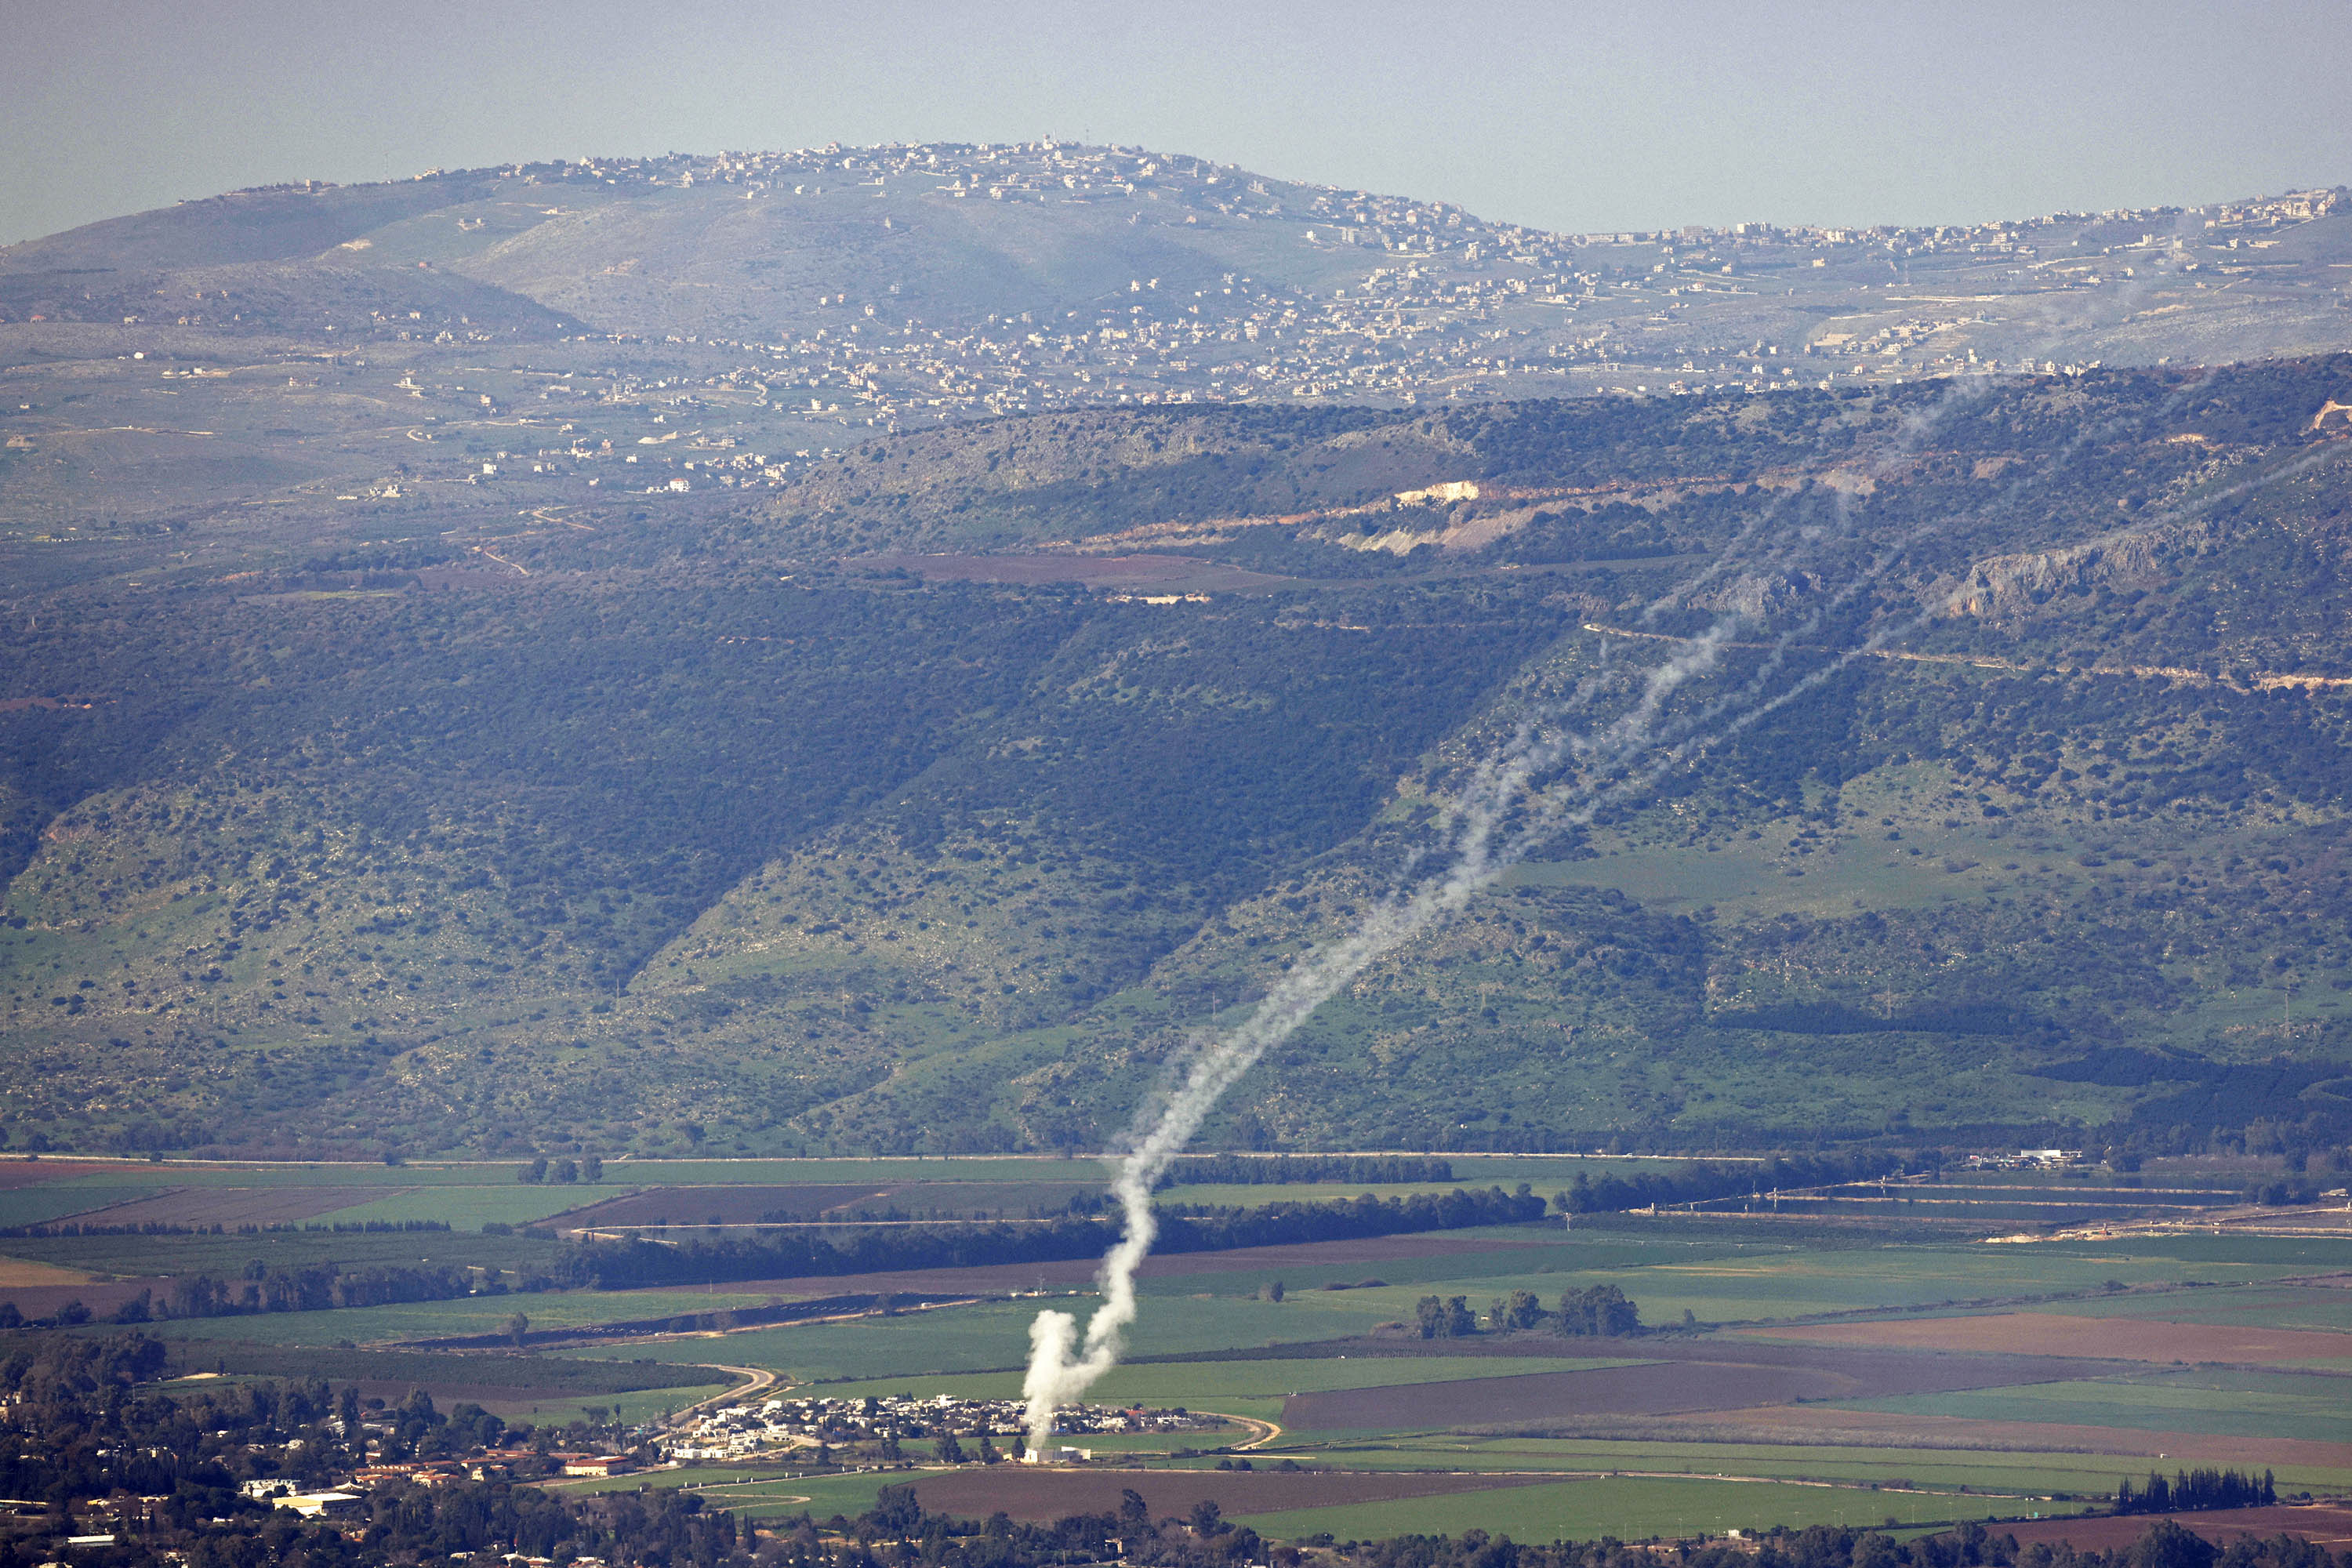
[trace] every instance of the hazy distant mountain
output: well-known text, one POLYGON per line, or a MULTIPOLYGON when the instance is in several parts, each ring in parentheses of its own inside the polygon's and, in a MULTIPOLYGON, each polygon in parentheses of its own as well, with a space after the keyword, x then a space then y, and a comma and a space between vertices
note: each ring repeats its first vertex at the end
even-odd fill
MULTIPOLYGON (((1886 379, 2001 364, 2220 363, 2352 345, 2342 266, 2352 259, 2352 198, 2328 190, 2199 208, 2075 214, 1928 229, 1737 227, 1567 237, 1492 223, 1447 205, 1268 180, 1229 166, 1129 150, 1039 143, 1002 147, 910 146, 510 166, 362 187, 293 186, 247 192, 98 225, 0 251, 0 317, 117 325, 166 353, 189 342, 184 327, 335 344, 406 342, 401 363, 435 362, 418 344, 447 330, 457 364, 468 342, 623 341, 662 343, 681 371, 765 384, 771 406, 711 419, 743 438, 824 437, 845 419, 793 420, 812 394, 856 425, 930 423, 959 415, 1144 399, 1397 399, 1886 379)), ((540 364, 593 375, 579 349, 540 364)))

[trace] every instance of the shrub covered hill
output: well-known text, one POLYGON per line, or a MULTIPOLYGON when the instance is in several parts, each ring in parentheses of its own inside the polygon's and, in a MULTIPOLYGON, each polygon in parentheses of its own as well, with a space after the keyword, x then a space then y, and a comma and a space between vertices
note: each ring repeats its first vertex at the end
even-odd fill
POLYGON ((502 542, 503 572, 336 566, 234 518, 184 538, 37 546, 83 564, 9 595, 4 636, 5 1133, 15 1148, 770 1150, 1091 1146, 1114 1131, 1185 1030, 1244 1009, 1284 963, 1381 897, 1448 779, 1547 692, 1609 660, 1654 661, 1726 611, 1742 615, 1723 690, 1752 673, 1776 633, 1821 683, 1556 838, 1491 896, 1377 965, 1274 1057, 1213 1131, 1233 1145, 1512 1147, 2059 1133, 2154 1146, 2262 1120, 2290 1141, 2352 1133, 2347 599, 2347 358, 1885 389, 1479 405, 1438 413, 1236 408, 1042 415, 877 441, 776 492, 581 507, 572 527, 502 542), (1831 537, 1805 569, 1704 570, 1797 536, 1831 537))
POLYGON ((1725 659, 1673 701, 1727 720, 1327 1004, 1210 1129, 1227 1147, 1780 1147, 1814 1141, 2340 1143, 2352 1137, 2346 549, 2352 369, 2330 257, 2352 252, 2341 196, 1880 237, 1541 237, 1436 208, 1108 150, 1031 146, 547 165, 215 199, 0 250, 0 1133, 12 1149, 295 1152, 955 1151, 1095 1147, 1115 1133, 1190 1030, 1239 1018, 1275 974, 1389 892, 1467 766, 1597 674, 1661 665, 1720 623, 1725 659), (2033 273, 2042 340, 2144 369, 2020 362, 2023 316, 1914 322, 1888 279, 2014 290, 2037 246, 2137 263, 2033 273), (1633 363, 1688 395, 1529 396, 1606 388, 1633 363), (2217 369, 2151 364, 2157 352, 2289 354, 2217 369))

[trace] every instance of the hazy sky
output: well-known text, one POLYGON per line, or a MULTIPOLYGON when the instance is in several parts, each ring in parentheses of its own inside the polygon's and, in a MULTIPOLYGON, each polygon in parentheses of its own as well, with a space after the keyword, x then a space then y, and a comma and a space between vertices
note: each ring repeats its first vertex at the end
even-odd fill
POLYGON ((1570 230, 1736 221, 1943 221, 2217 198, 2352 180, 2352 5, 2344 0, 1967 3, 1532 4, 1518 0, 1153 0, 1148 4, 765 3, 539 4, 215 0, 14 0, 0 46, 0 244, 228 188, 309 177, 350 183, 522 159, 896 141, 1074 138, 1202 154, 1284 177, 1460 202, 1482 216, 1570 230))

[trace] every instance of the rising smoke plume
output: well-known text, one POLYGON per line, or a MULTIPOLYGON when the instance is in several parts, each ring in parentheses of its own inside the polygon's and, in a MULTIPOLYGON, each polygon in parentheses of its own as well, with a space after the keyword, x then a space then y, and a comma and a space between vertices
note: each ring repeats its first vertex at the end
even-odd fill
MULTIPOLYGON (((1671 769, 1812 691, 1840 672, 1934 616, 1931 610, 1887 623, 1774 692, 1772 687, 1799 639, 1819 632, 1827 615, 1879 583, 1927 526, 1874 551, 1801 622, 1766 644, 1764 659, 1739 687, 1670 718, 1666 704, 1684 685, 1717 668, 1743 619, 1727 615, 1642 677, 1637 697, 1620 717, 1595 731, 1545 731, 1623 684, 1610 668, 1519 727, 1506 745, 1475 767, 1440 816, 1453 854, 1445 872, 1384 900, 1346 938, 1317 949, 1286 973, 1240 1026, 1201 1043, 1165 1100, 1145 1110, 1110 1182, 1125 1224, 1098 1274, 1103 1297, 1081 1335, 1074 1314, 1045 1309, 1034 1320, 1024 1389, 1030 1453, 1041 1458, 1050 1445, 1056 1409, 1075 1403, 1117 1363, 1138 1310, 1134 1276, 1158 1237, 1151 1192, 1221 1099, 1260 1058, 1377 960, 1433 923, 1451 916, 1549 837, 1649 786, 1671 769), (1545 785, 1565 768, 1567 780, 1545 785)), ((1979 375, 1950 385, 1942 397, 1907 416, 1874 468, 1899 460, 1950 413, 1983 395, 1995 377, 1979 375)), ((1854 537, 1847 496, 1833 496, 1834 525, 1799 527, 1790 541, 1748 562, 1754 570, 1785 570, 1854 537)), ((1744 547, 1780 519, 1780 504, 1749 522, 1714 563, 1647 607, 1645 622, 1738 567, 1744 547)), ((2014 483, 1978 515, 2012 508, 2034 480, 2014 483)), ((2060 454, 2062 465, 2091 437, 2084 431, 2060 454)), ((2276 471, 2252 485, 2287 477, 2276 471)))
MULTIPOLYGON (((1381 904, 1349 936, 1317 950, 1284 975, 1240 1026, 1205 1043, 1191 1059, 1176 1089, 1149 1120, 1116 1168, 1110 1189, 1120 1204, 1125 1228, 1099 1270, 1102 1297, 1081 1338, 1073 1314, 1042 1310, 1031 1326, 1032 1352, 1024 1384, 1030 1451, 1042 1455, 1051 1439, 1055 1410, 1073 1403, 1116 1363, 1137 1312, 1135 1274, 1158 1236, 1151 1191, 1224 1093, 1272 1047, 1298 1028, 1327 1000, 1402 942, 1463 907, 1576 808, 1544 810, 1541 822, 1497 843, 1498 829, 1537 775, 1580 753, 1595 764, 1587 776, 1613 784, 1653 736, 1664 704, 1675 688, 1716 665, 1728 632, 1718 626, 1649 673, 1633 709, 1595 736, 1542 740, 1525 725, 1502 753, 1476 768, 1446 813, 1453 833, 1454 860, 1446 874, 1381 904)), ((1595 784, 1588 783, 1577 795, 1590 798, 1595 784)))
MULTIPOLYGON (((1147 1109, 1110 1183, 1122 1211, 1123 1231, 1098 1271, 1103 1298, 1080 1335, 1075 1315, 1048 1309, 1034 1319, 1024 1391, 1030 1452, 1041 1456, 1051 1440, 1055 1410, 1074 1403, 1117 1363, 1138 1309, 1134 1275, 1158 1236, 1150 1193, 1225 1092, 1265 1054, 1376 961, 1433 923, 1454 913, 1550 835, 1643 785, 1690 755, 1718 728, 1744 728, 1822 682, 1831 671, 1819 669, 1773 698, 1763 694, 1792 639, 1818 626, 1819 616, 1780 636, 1750 681, 1673 724, 1661 723, 1668 700, 1684 684, 1716 668, 1741 620, 1726 616, 1643 677, 1638 696, 1625 713, 1596 731, 1545 732, 1546 726, 1584 709, 1621 683, 1611 668, 1517 727, 1508 742, 1476 766, 1443 810, 1438 826, 1450 836, 1452 857, 1447 871, 1380 904, 1347 938, 1316 950, 1283 975, 1244 1024, 1201 1045, 1165 1102, 1147 1109), (1530 787, 1570 764, 1577 775, 1547 795, 1530 787)), ((1645 619, 1721 575, 1782 510, 1776 504, 1748 524, 1718 560, 1645 610, 1645 619)), ((1772 569, 1821 547, 1829 531, 1808 529, 1754 565, 1772 569)), ((1906 420, 1893 446, 1906 451, 1933 422, 1933 414, 1906 420)), ((1832 598, 1841 603, 1890 563, 1882 556, 1832 598)), ((1849 522, 1839 496, 1839 523, 1849 522)))

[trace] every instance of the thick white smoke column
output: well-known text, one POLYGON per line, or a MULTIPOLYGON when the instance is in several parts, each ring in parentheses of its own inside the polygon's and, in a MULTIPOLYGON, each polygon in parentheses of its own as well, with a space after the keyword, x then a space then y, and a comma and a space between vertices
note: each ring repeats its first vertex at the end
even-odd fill
POLYGON ((1123 1209, 1124 1231, 1098 1270, 1102 1297, 1080 1341, 1074 1315, 1043 1310, 1031 1325, 1032 1352, 1024 1384, 1030 1452, 1042 1458, 1051 1442, 1056 1408, 1072 1404, 1117 1363, 1137 1309, 1134 1277, 1157 1237, 1152 1189, 1223 1094, 1273 1047, 1298 1028, 1319 1006, 1379 958, 1433 921, 1458 910, 1517 860, 1528 845, 1517 840, 1497 853, 1494 841, 1498 823, 1534 777, 1572 752, 1587 754, 1601 773, 1616 773, 1651 738, 1661 706, 1675 687, 1717 662, 1726 634, 1717 628, 1648 675, 1640 702, 1597 737, 1538 745, 1525 731, 1499 756, 1478 767, 1449 814, 1455 829, 1456 860, 1447 875, 1377 908, 1348 938, 1317 951, 1285 974, 1242 1025, 1202 1047, 1179 1085, 1119 1163, 1110 1187, 1123 1209))

